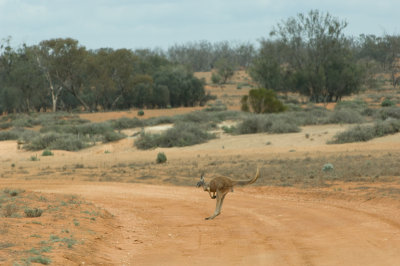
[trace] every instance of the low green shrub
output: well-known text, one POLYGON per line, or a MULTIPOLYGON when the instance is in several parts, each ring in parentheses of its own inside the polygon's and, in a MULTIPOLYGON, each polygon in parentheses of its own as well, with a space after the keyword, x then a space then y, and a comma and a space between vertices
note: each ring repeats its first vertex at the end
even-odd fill
POLYGON ((389 99, 390 98, 386 98, 382 101, 381 106, 384 107, 390 107, 395 106, 395 102, 389 99))
POLYGON ((42 152, 42 156, 53 156, 54 155, 52 151, 48 149, 46 149, 42 152))
POLYGON ((326 165, 325 163, 322 169, 322 171, 326 172, 334 170, 334 166, 330 163, 326 163, 326 165))
POLYGON ((163 163, 165 163, 167 160, 167 158, 164 152, 159 152, 157 155, 156 161, 158 164, 163 163))
POLYGON ((54 149, 60 150, 75 151, 85 148, 90 146, 88 139, 83 136, 76 135, 63 133, 49 132, 51 133, 42 134, 34 138, 28 143, 24 145, 24 149, 31 150, 54 149))
POLYGON ((126 137, 124 134, 113 131, 108 131, 103 134, 103 143, 106 143, 116 141, 122 139, 126 137))
POLYGON ((17 140, 19 137, 20 133, 19 133, 15 130, 9 130, 7 131, 0 131, 0 141, 11 140, 17 140))
POLYGON ((27 260, 29 260, 29 262, 38 263, 45 265, 47 265, 51 264, 51 259, 43 256, 41 255, 35 257, 31 257, 27 260))
POLYGON ((219 73, 213 72, 211 78, 211 82, 214 84, 221 84, 222 80, 222 79, 221 75, 217 74, 219 73))
POLYGON ((227 110, 227 106, 221 102, 219 101, 218 101, 213 104, 209 104, 204 110, 204 111, 211 112, 216 112, 225 111, 227 110))
POLYGON ((255 115, 247 117, 243 121, 238 124, 237 129, 237 134, 245 134, 264 133, 262 132, 269 133, 288 133, 299 132, 300 128, 298 127, 298 123, 295 119, 295 117, 289 116, 285 114, 273 114, 269 115, 255 115))
POLYGON ((11 127, 12 127, 12 123, 10 122, 2 122, 4 123, 0 123, 0 129, 4 129, 2 130, 7 129, 11 127))
POLYGON ((355 142, 367 141, 377 137, 381 137, 386 135, 393 134, 400 132, 400 120, 396 119, 389 119, 385 121, 379 121, 372 125, 366 125, 364 126, 358 125, 345 131, 335 135, 333 140, 328 142, 328 144, 335 144, 355 142))
POLYGON ((203 128, 197 124, 193 123, 176 123, 174 127, 160 134, 153 134, 141 133, 140 137, 135 141, 135 146, 140 149, 148 149, 158 147, 180 147, 193 145, 206 142, 208 140, 216 137, 215 134, 210 134, 203 128))
POLYGON ((142 131, 138 139, 134 142, 134 145, 139 149, 145 150, 154 148, 158 146, 159 134, 149 134, 142 131))
POLYGON ((329 114, 327 118, 326 122, 330 124, 350 124, 361 123, 365 120, 359 112, 351 109, 347 109, 343 108, 334 111, 329 114))
POLYGON ((400 107, 387 107, 379 109, 376 113, 375 118, 383 120, 385 120, 389 118, 400 119, 400 107))
POLYGON ((143 116, 144 115, 144 111, 142 110, 140 110, 137 112, 138 116, 143 116))
POLYGON ((13 203, 10 203, 2 207, 2 210, 4 217, 12 217, 16 215, 18 210, 17 206, 13 203))
POLYGON ((40 160, 37 155, 33 155, 30 157, 30 161, 39 161, 40 160))
POLYGON ((351 101, 339 101, 335 106, 335 110, 349 109, 355 111, 359 113, 361 113, 366 109, 368 108, 368 104, 365 101, 358 99, 351 101))
POLYGON ((113 128, 119 131, 123 129, 141 127, 145 126, 144 125, 143 121, 137 118, 136 117, 131 119, 126 117, 122 117, 122 118, 116 120, 112 120, 110 121, 112 128, 113 128))
POLYGON ((40 217, 42 215, 43 211, 43 210, 36 208, 30 209, 32 208, 26 208, 24 211, 24 212, 27 218, 28 217, 32 218, 36 217, 40 217))

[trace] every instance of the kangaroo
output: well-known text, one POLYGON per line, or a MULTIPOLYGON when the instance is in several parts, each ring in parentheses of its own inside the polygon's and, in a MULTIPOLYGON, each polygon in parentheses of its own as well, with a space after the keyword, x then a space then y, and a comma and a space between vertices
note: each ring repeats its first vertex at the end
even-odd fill
POLYGON ((208 192, 211 199, 217 199, 215 213, 211 216, 204 219, 209 220, 213 219, 221 213, 221 210, 224 199, 228 192, 233 192, 234 186, 243 186, 248 185, 254 183, 258 179, 260 175, 258 167, 254 178, 247 180, 234 181, 227 177, 221 176, 216 177, 212 179, 209 183, 205 182, 204 177, 204 172, 201 176, 200 180, 197 184, 197 187, 203 187, 204 191, 208 192))

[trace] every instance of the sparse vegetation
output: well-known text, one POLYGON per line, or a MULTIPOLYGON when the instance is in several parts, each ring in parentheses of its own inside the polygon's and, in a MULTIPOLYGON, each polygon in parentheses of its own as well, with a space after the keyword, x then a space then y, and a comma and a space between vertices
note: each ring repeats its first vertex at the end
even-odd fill
POLYGON ((158 164, 165 163, 167 160, 167 158, 164 152, 159 152, 157 155, 156 161, 158 164))
MULTIPOLYGON (((7 188, 0 191, 0 230, 0 250, 1 254, 0 264, 11 265, 30 265, 36 263, 47 265, 52 263, 52 257, 55 254, 64 254, 67 248, 72 255, 74 249, 77 245, 90 244, 94 239, 98 233, 106 232, 109 225, 108 220, 102 219, 108 214, 103 210, 96 207, 92 204, 84 201, 77 196, 69 195, 56 195, 52 194, 46 195, 41 194, 14 188, 7 188), (95 219, 87 219, 78 220, 82 217, 82 213, 87 213, 90 217, 95 219), (83 227, 77 226, 72 230, 64 229, 69 227, 74 224, 81 225, 83 227), (75 238, 75 234, 79 235, 86 240, 79 241, 75 238), (62 235, 58 235, 53 232, 61 232, 62 235), (61 202, 65 202, 64 206, 61 202)), ((71 262, 75 264, 82 262, 71 257, 71 262)))
POLYGON ((27 218, 28 217, 40 217, 42 214, 43 212, 44 211, 38 208, 26 208, 24 211, 24 212, 27 218))
POLYGON ((139 138, 135 142, 135 146, 140 149, 149 149, 159 147, 180 147, 193 145, 205 142, 211 139, 217 137, 213 134, 209 134, 203 127, 202 129, 200 125, 192 123, 176 123, 174 127, 160 134, 150 134, 142 132, 139 138))
POLYGON ((38 263, 45 265, 47 265, 51 264, 51 259, 43 256, 42 255, 38 255, 40 256, 30 257, 28 260, 29 262, 38 263))
POLYGON ((343 143, 358 142, 367 141, 377 137, 381 137, 386 135, 393 134, 400 132, 400 120, 396 119, 389 119, 385 121, 379 121, 372 125, 358 125, 336 135, 332 141, 328 142, 330 144, 338 144, 343 143))

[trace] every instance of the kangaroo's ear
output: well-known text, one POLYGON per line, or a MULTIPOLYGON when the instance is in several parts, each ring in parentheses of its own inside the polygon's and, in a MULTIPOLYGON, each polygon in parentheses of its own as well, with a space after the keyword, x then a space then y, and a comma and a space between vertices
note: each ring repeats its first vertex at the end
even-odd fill
POLYGON ((205 176, 204 170, 201 174, 201 176, 200 180, 204 180, 204 174, 205 176))

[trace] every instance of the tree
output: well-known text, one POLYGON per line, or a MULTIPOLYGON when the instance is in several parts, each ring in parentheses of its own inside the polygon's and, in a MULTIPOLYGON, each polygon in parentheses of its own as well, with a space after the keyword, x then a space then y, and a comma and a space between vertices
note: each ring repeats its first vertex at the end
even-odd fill
POLYGON ((398 72, 400 72, 400 35, 394 36, 396 35, 388 35, 386 34, 384 38, 384 46, 386 57, 386 64, 390 73, 391 79, 391 83, 395 89, 396 86, 398 81, 397 77, 396 77, 398 72))
POLYGON ((251 89, 248 95, 243 96, 241 101, 242 105, 242 111, 248 111, 253 110, 254 113, 269 113, 282 112, 286 110, 286 108, 281 101, 278 100, 275 91, 270 89, 260 88, 258 89, 251 89))
POLYGON ((9 40, 7 40, 0 46, 0 92, 1 96, 0 103, 2 111, 13 112, 28 112, 34 110, 40 110, 42 107, 45 108, 45 101, 46 95, 43 89, 44 87, 44 80, 39 68, 38 69, 32 49, 24 44, 19 49, 14 49, 9 46, 9 40))
MULTIPOLYGON (((390 35, 386 34, 380 38, 374 35, 360 35, 359 40, 359 46, 358 57, 361 59, 378 62, 381 68, 374 71, 376 72, 384 71, 389 73, 391 78, 391 84, 396 88, 397 80, 397 75, 400 71, 400 65, 399 61, 400 55, 400 35, 390 35)), ((371 69, 371 64, 367 65, 368 69, 371 69)))
POLYGON ((222 79, 222 84, 228 83, 227 82, 227 80, 231 78, 234 74, 234 71, 235 69, 233 64, 229 59, 225 58, 220 58, 215 64, 217 71, 219 75, 222 79))
POLYGON ((267 40, 262 40, 260 50, 259 48, 258 56, 253 60, 253 64, 249 72, 252 79, 258 83, 262 87, 269 89, 273 89, 277 91, 281 91, 283 78, 282 74, 285 61, 282 56, 283 52, 281 51, 285 45, 277 41, 267 40))
POLYGON ((57 105, 60 95, 63 90, 67 90, 83 105, 86 110, 90 110, 90 108, 86 102, 79 96, 83 88, 83 78, 85 63, 87 52, 85 47, 79 45, 78 41, 70 38, 60 39, 54 39, 42 41, 37 48, 37 61, 45 76, 52 96, 53 111, 57 111, 57 105))
POLYGON ((276 43, 265 40, 261 42, 262 47, 253 68, 253 75, 267 87, 279 90, 292 88, 293 90, 309 97, 310 101, 319 102, 337 101, 343 96, 357 91, 361 84, 363 72, 356 65, 356 61, 351 49, 351 41, 345 37, 343 31, 348 24, 333 17, 328 13, 323 14, 316 10, 312 10, 307 15, 301 14, 280 23, 271 31, 270 36, 274 38, 276 43), (341 80, 341 86, 337 88, 332 75, 341 80), (263 68, 267 70, 263 73, 263 68), (349 76, 349 71, 353 71, 349 76))
MULTIPOLYGON (((204 82, 194 77, 193 73, 189 71, 182 67, 166 67, 156 73, 153 78, 154 80, 154 86, 158 88, 162 85, 165 95, 165 88, 168 88, 169 93, 170 105, 173 107, 186 106, 193 106, 197 104, 201 104, 204 100, 205 97, 204 82)), ((162 95, 155 95, 155 97, 159 97, 162 95)))
POLYGON ((13 65, 9 74, 10 84, 14 89, 19 91, 21 96, 20 97, 21 106, 20 110, 27 112, 34 110, 39 110, 47 107, 46 100, 47 100, 45 88, 45 80, 39 67, 37 66, 35 58, 34 50, 30 47, 23 45, 23 47, 17 50, 13 65))

